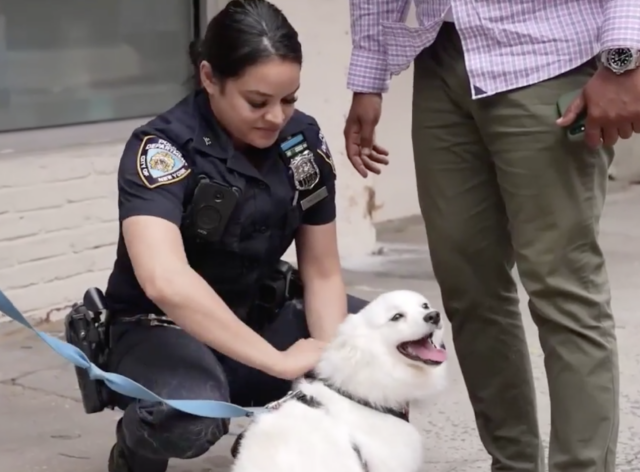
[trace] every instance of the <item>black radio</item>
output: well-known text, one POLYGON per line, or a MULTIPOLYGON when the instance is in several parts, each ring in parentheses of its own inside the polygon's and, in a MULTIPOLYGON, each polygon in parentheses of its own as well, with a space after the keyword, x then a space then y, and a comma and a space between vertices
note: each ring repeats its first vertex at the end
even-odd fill
POLYGON ((303 285, 298 270, 288 262, 280 260, 275 269, 259 287, 256 304, 277 311, 288 301, 303 298, 303 285))
POLYGON ((246 322, 253 329, 260 332, 267 326, 274 322, 283 306, 289 301, 303 299, 303 285, 298 270, 288 262, 280 260, 274 270, 259 284, 258 289, 254 303, 246 315, 246 322))

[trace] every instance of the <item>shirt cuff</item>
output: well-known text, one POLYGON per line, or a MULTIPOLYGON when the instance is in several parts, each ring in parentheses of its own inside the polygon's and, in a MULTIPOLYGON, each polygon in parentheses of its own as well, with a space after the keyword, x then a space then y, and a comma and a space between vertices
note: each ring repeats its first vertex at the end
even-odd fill
POLYGON ((351 56, 347 85, 348 89, 357 93, 383 93, 388 92, 390 76, 387 59, 385 53, 367 51, 360 49, 353 49, 351 56))
POLYGON ((620 48, 625 48, 640 49, 640 1, 636 0, 609 0, 606 4, 604 10, 604 20, 601 32, 601 50, 620 48))

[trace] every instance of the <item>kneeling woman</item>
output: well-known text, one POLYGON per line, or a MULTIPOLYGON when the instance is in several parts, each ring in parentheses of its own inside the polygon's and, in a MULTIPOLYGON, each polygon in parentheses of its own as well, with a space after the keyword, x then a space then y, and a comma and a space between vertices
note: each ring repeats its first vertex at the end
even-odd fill
MULTIPOLYGON (((110 369, 133 379, 164 398, 229 401, 246 406, 260 406, 286 395, 291 381, 315 367, 322 348, 349 311, 358 311, 365 303, 346 296, 340 268, 336 237, 335 170, 330 151, 315 119, 295 109, 296 94, 299 88, 302 54, 298 36, 281 11, 264 0, 233 0, 209 23, 203 43, 192 52, 200 83, 197 91, 134 132, 124 150, 118 174, 119 210, 121 233, 115 265, 106 290, 107 306, 114 317, 110 369), (304 300, 279 296, 260 304, 263 288, 278 272, 282 255, 295 239, 304 300)), ((158 404, 116 396, 117 407, 126 410, 117 427, 117 441, 110 455, 109 472, 165 472, 169 458, 193 458, 203 454, 228 431, 228 420, 195 417, 158 404)))

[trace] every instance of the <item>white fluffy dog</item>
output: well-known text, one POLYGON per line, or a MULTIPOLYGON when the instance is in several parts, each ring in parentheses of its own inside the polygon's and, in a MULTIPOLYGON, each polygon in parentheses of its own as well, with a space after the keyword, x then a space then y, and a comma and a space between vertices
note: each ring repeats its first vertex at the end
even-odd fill
POLYGON ((421 294, 409 291, 394 291, 380 295, 359 313, 348 316, 341 326, 335 340, 328 345, 315 372, 295 383, 292 393, 267 413, 260 414, 245 432, 232 472, 418 472, 422 466, 422 451, 421 438, 416 428, 402 417, 410 401, 422 399, 444 386, 446 353, 443 341, 443 327, 440 315, 421 294))

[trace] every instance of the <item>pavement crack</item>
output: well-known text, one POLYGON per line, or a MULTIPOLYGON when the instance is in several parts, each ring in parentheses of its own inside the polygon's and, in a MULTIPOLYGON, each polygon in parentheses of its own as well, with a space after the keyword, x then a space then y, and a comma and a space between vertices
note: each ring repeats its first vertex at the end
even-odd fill
POLYGON ((82 403, 82 401, 76 398, 69 396, 57 393, 44 389, 36 387, 27 386, 16 381, 10 380, 11 381, 0 382, 0 384, 10 386, 17 387, 26 391, 40 393, 58 398, 67 400, 71 401, 75 403, 82 403))
POLYGON ((82 456, 78 456, 70 454, 62 453, 58 453, 58 455, 64 457, 73 459, 84 460, 88 460, 92 459, 90 457, 82 456))
POLYGON ((5 379, 0 379, 0 384, 8 385, 12 385, 14 383, 18 381, 34 374, 51 370, 55 370, 66 365, 61 363, 59 366, 50 367, 50 366, 36 369, 22 373, 14 377, 9 378, 5 379))

